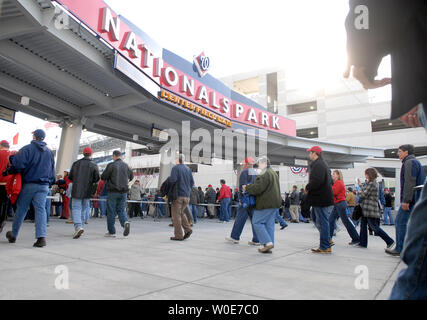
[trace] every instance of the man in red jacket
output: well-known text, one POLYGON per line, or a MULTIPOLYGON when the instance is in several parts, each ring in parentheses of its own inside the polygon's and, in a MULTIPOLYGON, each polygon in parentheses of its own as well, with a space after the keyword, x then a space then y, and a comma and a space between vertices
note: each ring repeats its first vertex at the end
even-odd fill
POLYGON ((220 223, 228 223, 230 219, 230 204, 231 192, 230 188, 226 185, 225 179, 221 179, 220 182, 221 183, 221 187, 217 201, 217 202, 221 204, 220 211, 220 223))
POLYGON ((3 229, 6 222, 8 203, 8 199, 6 189, 6 185, 10 177, 8 176, 2 176, 2 174, 6 169, 9 162, 9 154, 10 156, 9 148, 9 144, 6 140, 0 141, 0 234, 3 229))

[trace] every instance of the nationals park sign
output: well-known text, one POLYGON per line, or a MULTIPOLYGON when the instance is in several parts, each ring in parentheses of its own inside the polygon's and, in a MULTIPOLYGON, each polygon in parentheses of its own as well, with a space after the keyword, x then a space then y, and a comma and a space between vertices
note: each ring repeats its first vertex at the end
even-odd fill
MULTIPOLYGON (((123 17, 117 15, 101 0, 55 0, 86 26, 98 35, 116 50, 115 68, 123 73, 143 87, 153 87, 153 83, 157 85, 157 97, 161 100, 195 115, 207 119, 223 126, 232 128, 240 126, 263 129, 291 136, 296 136, 296 122, 286 118, 269 112, 262 106, 238 93, 226 87, 223 83, 209 75, 201 74, 194 70, 192 64, 169 51, 158 46, 152 39, 123 17), (150 80, 138 81, 142 74, 150 80)), ((146 88, 150 92, 154 92, 146 88)))

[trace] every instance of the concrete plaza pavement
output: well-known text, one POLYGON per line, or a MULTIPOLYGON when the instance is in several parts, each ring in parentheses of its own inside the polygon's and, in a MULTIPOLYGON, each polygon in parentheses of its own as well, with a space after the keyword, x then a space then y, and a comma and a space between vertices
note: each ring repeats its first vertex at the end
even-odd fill
MULTIPOLYGON (((349 238, 343 225, 334 240, 336 244, 331 255, 313 254, 310 249, 319 243, 319 234, 312 224, 291 224, 283 230, 276 224, 276 242, 272 254, 261 254, 247 243, 251 238, 251 229, 249 223, 245 227, 240 244, 232 244, 225 241, 231 230, 233 222, 221 224, 216 220, 200 219, 194 227, 192 236, 181 243, 168 240, 173 234, 173 228, 169 227, 170 219, 165 217, 159 222, 150 217, 144 219, 136 218, 131 219, 131 232, 128 238, 123 237, 120 225, 116 220, 117 238, 105 238, 106 218, 91 218, 81 239, 72 240, 73 226, 53 217, 48 228, 47 246, 43 248, 33 248, 34 236, 34 224, 25 221, 16 244, 8 244, 4 234, 12 228, 9 220, 0 237, 0 299, 86 299, 197 300, 243 300, 276 299, 304 300, 319 299, 360 300, 388 299, 398 272, 406 266, 398 258, 387 255, 384 251, 385 243, 378 237, 370 236, 367 249, 348 246, 349 238), (68 269, 69 289, 58 290, 55 285, 58 275, 54 270, 62 264, 68 269), (357 266, 367 266, 369 289, 356 289, 355 282, 359 274, 355 273, 357 266)), ((394 227, 385 226, 384 230, 394 238, 394 227)))

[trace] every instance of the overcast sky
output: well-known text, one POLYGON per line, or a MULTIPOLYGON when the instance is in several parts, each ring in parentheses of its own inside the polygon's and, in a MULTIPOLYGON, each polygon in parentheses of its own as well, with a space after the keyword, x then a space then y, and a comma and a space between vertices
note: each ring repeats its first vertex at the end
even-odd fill
MULTIPOLYGON (((346 37, 344 21, 348 11, 348 0, 217 0, 213 1, 203 0, 187 0, 183 1, 169 0, 144 1, 138 0, 104 0, 118 14, 122 15, 131 21, 163 47, 190 61, 203 50, 210 57, 211 63, 210 73, 218 78, 233 74, 271 67, 280 67, 286 70, 288 87, 293 86, 312 89, 341 79, 346 62, 346 37)), ((17 114, 17 124, 10 124, 0 120, 0 138, 10 140, 20 130, 20 146, 31 139, 31 132, 38 127, 42 127, 44 122, 22 114, 17 114)), ((49 144, 59 140, 60 129, 51 129, 49 144)), ((381 68, 379 76, 390 75, 389 59, 381 68)))

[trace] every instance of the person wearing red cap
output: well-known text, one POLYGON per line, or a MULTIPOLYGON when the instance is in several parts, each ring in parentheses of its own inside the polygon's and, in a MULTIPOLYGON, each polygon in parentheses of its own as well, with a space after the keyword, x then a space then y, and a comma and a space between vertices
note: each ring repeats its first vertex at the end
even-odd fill
POLYGON ((322 156, 322 150, 319 146, 315 146, 307 150, 311 161, 309 172, 309 182, 306 187, 308 191, 308 197, 311 204, 316 221, 316 226, 320 233, 320 244, 319 248, 313 248, 312 253, 322 253, 331 254, 331 248, 329 222, 329 217, 332 211, 334 203, 332 187, 332 177, 328 166, 322 156))
POLYGON ((10 152, 9 151, 9 143, 5 140, 0 141, 0 234, 3 229, 6 222, 8 205, 8 199, 6 189, 6 185, 10 177, 6 176, 2 176, 2 174, 6 169, 8 165, 9 161, 10 152))
POLYGON ((81 159, 73 163, 68 177, 73 184, 72 193, 72 214, 75 231, 73 237, 74 239, 78 239, 84 232, 83 226, 87 219, 86 214, 90 207, 90 199, 96 192, 96 184, 100 179, 98 166, 92 162, 91 158, 93 151, 90 147, 86 147, 83 151, 84 158, 81 159))
POLYGON ((252 219, 254 211, 254 207, 244 207, 240 204, 240 200, 242 193, 246 191, 246 187, 254 183, 257 177, 257 173, 253 167, 254 162, 255 162, 253 158, 249 157, 245 161, 242 171, 239 178, 239 206, 236 215, 232 230, 230 236, 226 237, 225 239, 230 242, 235 244, 239 243, 242 232, 248 218, 250 219, 252 228, 252 240, 248 242, 250 246, 251 245, 257 246, 260 245, 252 224, 252 219))

